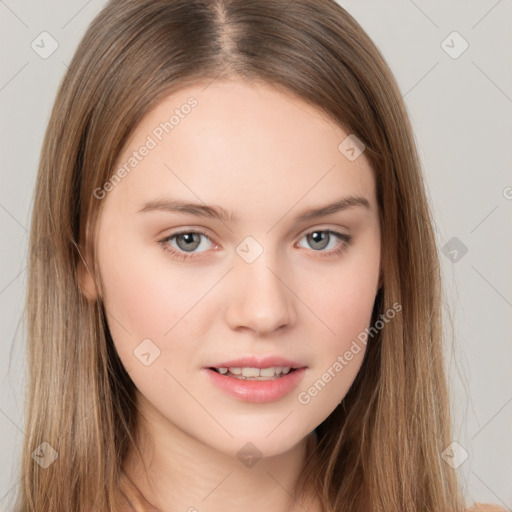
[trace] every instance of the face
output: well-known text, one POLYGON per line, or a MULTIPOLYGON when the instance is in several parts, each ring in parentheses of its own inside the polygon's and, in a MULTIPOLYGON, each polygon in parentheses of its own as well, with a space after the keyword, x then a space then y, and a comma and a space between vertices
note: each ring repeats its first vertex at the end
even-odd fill
POLYGON ((233 455, 249 440, 266 456, 277 455, 293 447, 328 417, 345 396, 361 365, 366 346, 356 338, 368 327, 379 283, 380 235, 374 178, 364 152, 355 159, 347 133, 316 109, 267 85, 256 85, 238 81, 216 81, 208 86, 189 87, 166 98, 140 122, 116 164, 116 176, 95 192, 102 205, 95 238, 101 287, 97 290, 87 276, 82 284, 88 295, 100 294, 105 306, 109 326, 119 357, 138 389, 138 400, 143 416, 156 427, 189 436, 218 451, 233 455), (265 381, 243 380, 238 377, 255 375, 247 368, 290 367, 290 372, 265 381), (237 378, 208 368, 247 367, 237 378))

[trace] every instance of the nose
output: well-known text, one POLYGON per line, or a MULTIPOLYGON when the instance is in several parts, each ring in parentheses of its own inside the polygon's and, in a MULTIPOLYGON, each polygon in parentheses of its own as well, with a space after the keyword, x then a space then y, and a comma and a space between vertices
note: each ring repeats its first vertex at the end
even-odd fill
POLYGON ((227 322, 233 330, 249 330, 261 336, 288 327, 296 321, 296 312, 293 300, 294 295, 289 287, 285 277, 276 267, 275 263, 270 266, 268 261, 262 257, 251 263, 240 261, 232 273, 232 289, 228 291, 229 295, 229 304, 227 310, 227 322))

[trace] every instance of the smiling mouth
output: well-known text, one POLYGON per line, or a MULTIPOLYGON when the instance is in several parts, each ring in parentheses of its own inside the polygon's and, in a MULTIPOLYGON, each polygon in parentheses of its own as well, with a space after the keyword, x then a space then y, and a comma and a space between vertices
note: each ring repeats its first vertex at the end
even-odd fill
POLYGON ((285 367, 253 368, 230 367, 228 368, 222 367, 218 368, 210 367, 209 369, 226 377, 229 377, 241 380, 257 380, 261 381, 266 380, 274 380, 279 379, 295 371, 297 368, 285 367))

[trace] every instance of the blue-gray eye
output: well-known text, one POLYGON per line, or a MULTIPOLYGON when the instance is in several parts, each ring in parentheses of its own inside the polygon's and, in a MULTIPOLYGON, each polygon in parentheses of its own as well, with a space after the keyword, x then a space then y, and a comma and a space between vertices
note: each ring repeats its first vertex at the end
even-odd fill
POLYGON ((339 241, 343 241, 348 242, 349 238, 348 236, 329 230, 315 230, 305 235, 303 239, 305 238, 310 247, 315 250, 320 251, 328 248, 330 242, 333 241, 335 245, 331 245, 330 249, 334 249, 339 241))
MULTIPOLYGON (((187 253, 200 252, 205 252, 203 251, 195 251, 201 245, 202 239, 206 239, 211 244, 213 243, 206 234, 198 231, 183 231, 178 233, 174 233, 164 239, 162 242, 166 244, 169 249, 179 252, 183 251, 187 253)), ((208 250, 208 246, 203 250, 208 250)))

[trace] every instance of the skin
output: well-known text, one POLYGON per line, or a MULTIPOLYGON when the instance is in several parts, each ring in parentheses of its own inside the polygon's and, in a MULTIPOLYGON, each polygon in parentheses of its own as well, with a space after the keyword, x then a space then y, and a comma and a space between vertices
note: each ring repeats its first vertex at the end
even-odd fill
MULTIPOLYGON (((370 324, 373 305, 380 282, 380 235, 374 176, 365 154, 350 162, 337 147, 349 135, 315 108, 268 85, 226 80, 180 90, 163 100, 139 124, 118 160, 120 166, 141 146, 156 127, 193 95, 199 104, 103 198, 95 238, 101 285, 97 289, 91 275, 81 269, 81 287, 91 301, 100 293, 105 305, 110 329, 118 354, 138 389, 137 398, 140 414, 138 432, 145 468, 135 453, 130 453, 122 467, 151 504, 164 511, 184 510, 221 511, 229 504, 247 511, 304 510, 291 494, 303 463, 307 442, 315 441, 314 430, 338 406, 358 373, 365 347, 306 405, 298 402, 298 393, 307 391, 370 324), (305 377, 294 391, 277 401, 265 403, 242 402, 210 384, 203 366, 245 355, 280 355, 307 365, 305 377), (148 200, 166 197, 219 206, 241 218, 238 223, 166 211, 138 212, 148 200), (350 195, 366 197, 370 207, 356 206, 298 224, 297 215, 350 195), (205 231, 211 240, 199 235, 196 245, 177 236, 166 244, 196 258, 180 261, 158 241, 184 229, 205 231), (264 249, 261 255, 250 265, 236 253, 236 247, 249 235, 264 249), (143 339, 151 339, 161 354, 147 367, 133 353, 143 339), (236 454, 250 440, 263 455, 253 467, 243 465, 236 454), (305 235, 329 229, 352 237, 347 247, 335 235, 321 243, 305 235)), ((310 510, 321 510, 311 495, 310 510)))

